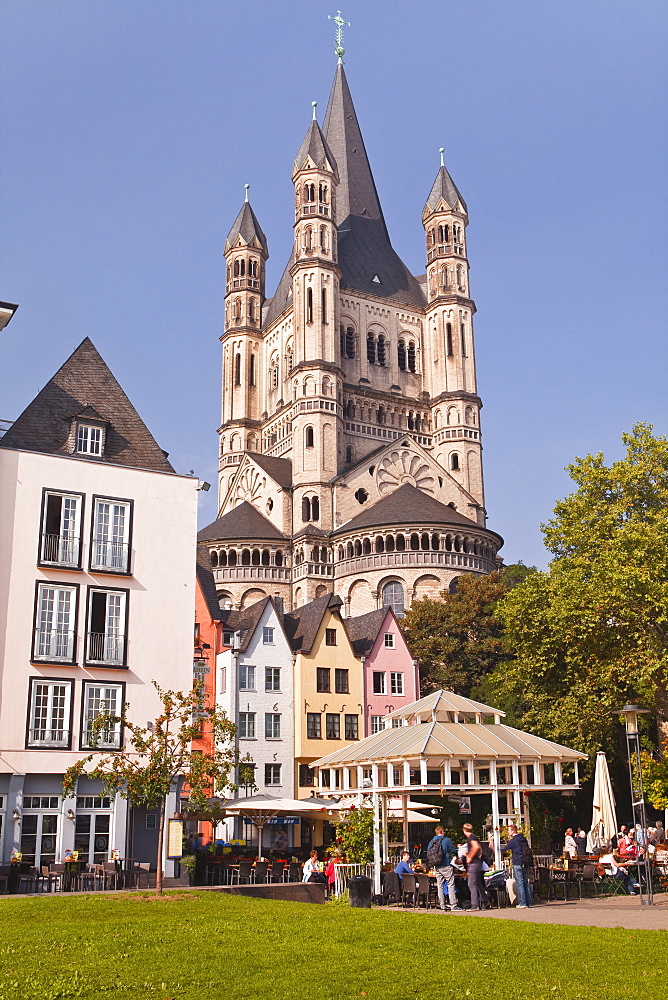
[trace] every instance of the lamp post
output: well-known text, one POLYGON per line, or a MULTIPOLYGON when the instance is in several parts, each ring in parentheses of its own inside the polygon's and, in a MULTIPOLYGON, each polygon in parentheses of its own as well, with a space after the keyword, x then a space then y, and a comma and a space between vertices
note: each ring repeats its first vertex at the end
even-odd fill
POLYGON ((646 814, 642 778, 642 771, 640 749, 640 737, 638 719, 639 714, 648 714, 648 710, 642 709, 635 705, 628 704, 618 712, 624 718, 627 742, 630 781, 634 823, 634 829, 639 822, 643 838, 643 862, 646 884, 646 900, 643 896, 642 880, 638 877, 641 905, 654 905, 653 894, 650 857, 647 849, 648 843, 646 814))

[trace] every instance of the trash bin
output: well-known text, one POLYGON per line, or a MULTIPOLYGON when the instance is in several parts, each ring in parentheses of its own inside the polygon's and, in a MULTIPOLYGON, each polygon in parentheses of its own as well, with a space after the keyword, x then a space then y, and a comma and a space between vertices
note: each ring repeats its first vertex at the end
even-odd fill
POLYGON ((349 894, 349 903, 351 907, 364 908, 371 908, 372 888, 372 880, 366 876, 362 875, 358 875, 349 879, 347 883, 349 894))

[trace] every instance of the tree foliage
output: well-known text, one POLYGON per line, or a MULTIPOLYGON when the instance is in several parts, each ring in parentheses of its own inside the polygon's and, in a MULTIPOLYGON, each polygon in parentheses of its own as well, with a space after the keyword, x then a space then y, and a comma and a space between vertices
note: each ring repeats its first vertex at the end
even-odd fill
MULTIPOLYGON (((142 727, 127 718, 128 704, 124 705, 120 717, 104 711, 91 722, 91 743, 96 746, 106 734, 122 725, 126 744, 119 750, 97 749, 67 769, 62 784, 66 795, 74 794, 79 777, 84 776, 102 782, 105 795, 120 793, 134 806, 159 807, 157 862, 157 892, 162 893, 162 851, 164 835, 166 799, 176 780, 182 776, 189 789, 190 803, 195 810, 207 808, 207 796, 234 791, 233 773, 235 766, 247 771, 233 743, 236 727, 216 708, 204 707, 201 686, 196 686, 188 693, 163 690, 153 681, 162 705, 162 711, 152 724, 142 727), (204 745, 204 750, 192 750, 193 739, 204 745), (202 737, 202 718, 206 721, 209 735, 202 737)), ((252 776, 244 774, 241 779, 252 781, 252 776)))
POLYGON ((423 694, 442 688, 451 689, 464 696, 490 672, 510 656, 503 635, 503 623, 497 614, 498 603, 510 590, 536 571, 520 563, 485 576, 463 575, 459 577, 457 593, 443 592, 438 600, 427 598, 414 602, 403 620, 403 626, 413 655, 419 659, 421 688, 423 694))
POLYGON ((651 426, 640 424, 622 438, 627 450, 624 458, 607 467, 601 454, 577 460, 568 468, 577 490, 556 505, 554 518, 542 528, 547 545, 554 557, 547 572, 535 573, 506 595, 496 610, 505 627, 506 642, 516 657, 484 682, 484 691, 502 707, 508 706, 525 727, 594 755, 599 748, 622 747, 617 719, 610 714, 630 700, 655 711, 660 727, 668 727, 667 683, 668 679, 668 439, 653 436, 651 426))
POLYGON ((330 849, 331 853, 340 854, 344 856, 348 864, 363 864, 373 860, 373 810, 351 806, 349 812, 336 827, 336 834, 335 841, 330 849))

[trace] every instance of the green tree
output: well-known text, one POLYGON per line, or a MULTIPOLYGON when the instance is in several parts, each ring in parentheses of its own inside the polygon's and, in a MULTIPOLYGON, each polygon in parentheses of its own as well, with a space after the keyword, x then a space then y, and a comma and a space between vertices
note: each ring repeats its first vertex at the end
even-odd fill
POLYGON ((486 679, 484 688, 500 707, 509 707, 513 717, 527 728, 592 754, 602 747, 617 747, 620 757, 624 753, 620 725, 611 713, 628 701, 636 701, 654 711, 660 734, 668 735, 668 470, 668 438, 653 436, 651 426, 640 424, 622 438, 627 450, 624 458, 607 467, 601 454, 577 460, 568 468, 577 490, 556 505, 554 517, 543 529, 546 544, 554 557, 547 572, 533 574, 506 595, 496 610, 505 627, 505 641, 516 656, 486 679))
POLYGON ((412 654, 419 659, 421 688, 423 694, 442 688, 451 689, 464 696, 500 663, 505 662, 510 655, 503 638, 503 623, 496 611, 499 602, 510 590, 536 571, 519 563, 485 576, 463 575, 459 577, 457 593, 443 592, 438 600, 427 598, 414 602, 403 620, 403 626, 412 654))
POLYGON ((329 849, 331 853, 344 855, 347 863, 354 864, 363 864, 373 860, 373 811, 369 809, 351 807, 349 812, 336 827, 336 833, 335 842, 329 849))
POLYGON ((162 894, 163 874, 162 858, 166 818, 165 807, 167 797, 175 782, 182 776, 189 790, 190 803, 195 810, 207 808, 207 795, 235 790, 237 786, 231 779, 235 767, 241 768, 240 779, 246 783, 246 777, 252 784, 252 777, 233 744, 236 728, 217 708, 203 707, 201 685, 186 693, 162 689, 153 681, 163 706, 161 714, 146 729, 130 721, 127 716, 128 704, 124 705, 120 717, 103 711, 91 722, 91 740, 94 746, 108 732, 121 725, 126 736, 125 746, 117 750, 96 750, 66 770, 62 784, 66 795, 75 794, 78 779, 83 775, 102 782, 105 794, 113 795, 119 793, 133 805, 159 809, 156 893, 162 894), (202 718, 206 721, 210 735, 202 737, 202 718), (204 749, 192 750, 193 740, 197 740, 204 749))

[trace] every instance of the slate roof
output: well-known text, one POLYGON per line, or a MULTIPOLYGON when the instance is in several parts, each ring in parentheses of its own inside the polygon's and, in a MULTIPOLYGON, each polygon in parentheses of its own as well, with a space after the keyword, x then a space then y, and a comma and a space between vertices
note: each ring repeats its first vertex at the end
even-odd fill
POLYGON ((248 452, 248 457, 251 459, 261 468, 285 490, 291 489, 292 485, 292 464, 290 460, 268 456, 260 453, 248 452))
POLYGON ((87 413, 95 413, 95 418, 107 422, 103 455, 98 457, 86 456, 86 460, 171 473, 175 471, 167 459, 167 453, 160 448, 112 373, 88 337, 79 346, 17 419, 0 440, 0 447, 58 455, 72 455, 72 432, 74 418, 87 413))
POLYGON ((338 610, 342 605, 342 599, 331 594, 326 594, 314 600, 289 613, 284 616, 284 628, 293 652, 309 653, 313 645, 327 609, 338 610))
POLYGON ((250 502, 244 501, 224 515, 199 531, 198 536, 198 541, 248 540, 253 539, 286 541, 285 536, 262 514, 250 502))
POLYGON ((295 159, 293 169, 293 176, 300 170, 308 158, 319 167, 328 163, 338 180, 338 172, 335 158, 328 145, 320 129, 318 122, 314 119, 311 123, 295 159))
POLYGON ((358 617, 343 619, 343 623, 354 652, 357 657, 368 655, 372 649, 388 613, 392 609, 384 607, 358 617))
POLYGON ((209 551, 206 545, 198 543, 196 558, 196 575, 209 613, 212 621, 222 620, 223 614, 219 604, 209 551))
POLYGON ((366 510, 333 531, 333 536, 370 527, 396 525, 410 525, 420 522, 473 529, 484 530, 474 521, 411 485, 404 484, 366 510))
POLYGON ((245 244, 250 245, 255 237, 258 239, 264 251, 268 254, 267 240, 253 211, 250 203, 245 201, 226 239, 226 247, 234 245, 240 234, 245 244))
POLYGON ((240 611, 233 610, 222 612, 221 616, 226 628, 240 633, 239 652, 246 652, 255 631, 261 619, 268 602, 272 601, 272 597, 266 597, 240 611))
POLYGON ((466 204, 445 167, 441 165, 425 205, 424 212, 435 212, 442 198, 451 209, 455 209, 459 206, 467 214, 467 208, 466 204))

